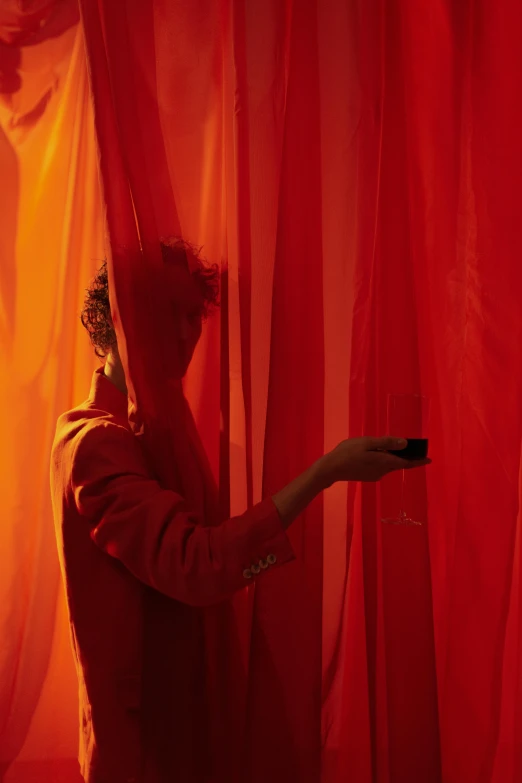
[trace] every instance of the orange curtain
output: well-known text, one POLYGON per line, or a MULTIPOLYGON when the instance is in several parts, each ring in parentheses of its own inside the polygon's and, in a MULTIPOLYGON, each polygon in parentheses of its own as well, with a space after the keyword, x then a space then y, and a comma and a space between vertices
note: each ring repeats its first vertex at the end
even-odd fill
MULTIPOLYGON (((380 516, 398 500, 399 479, 390 477, 381 488, 334 486, 290 529, 298 560, 237 600, 249 672, 245 746, 245 781, 264 779, 361 783, 515 783, 522 778, 522 735, 520 478, 522 373, 518 357, 522 329, 519 214, 522 51, 518 41, 522 12, 516 0, 392 4, 378 0, 171 2, 167 0, 83 3, 83 32, 75 3, 42 1, 0 10, 0 249, 1 552, 0 757, 7 781, 74 781, 77 728, 75 680, 58 569, 48 490, 48 455, 57 414, 86 398, 94 361, 78 318, 84 287, 105 253, 93 107, 102 158, 115 142, 115 159, 102 167, 105 202, 126 239, 136 234, 135 222, 117 223, 118 209, 130 196, 142 239, 180 231, 223 266, 222 314, 209 324, 186 381, 186 390, 221 490, 223 507, 235 514, 279 487, 347 434, 385 433, 387 392, 420 392, 432 396, 431 471, 407 480, 406 501, 428 518, 424 528, 381 527, 380 516)), ((129 280, 119 269, 115 282, 123 303, 129 280)))
POLYGON ((84 287, 104 254, 102 216, 96 164, 97 154, 79 13, 75 2, 25 4, 26 11, 17 3, 5 3, 0 8, 0 413, 1 420, 0 583, 0 760, 3 773, 15 758, 19 762, 6 772, 6 780, 75 781, 77 765, 73 763, 78 735, 77 684, 71 658, 64 599, 58 570, 49 489, 49 452, 57 415, 84 397, 93 372, 92 354, 77 325, 84 287))

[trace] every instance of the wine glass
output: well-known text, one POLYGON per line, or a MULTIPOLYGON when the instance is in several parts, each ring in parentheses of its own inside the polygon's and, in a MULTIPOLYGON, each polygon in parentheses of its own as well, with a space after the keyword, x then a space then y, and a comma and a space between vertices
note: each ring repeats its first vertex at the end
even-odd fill
MULTIPOLYGON (((430 401, 428 397, 417 394, 389 394, 387 400, 387 420, 388 434, 407 439, 407 445, 404 449, 390 452, 404 459, 413 460, 425 459, 428 455, 428 430, 430 410, 430 401)), ((406 476, 406 471, 402 470, 400 510, 396 517, 383 518, 382 522, 388 524, 421 525, 424 523, 412 519, 404 508, 404 495, 406 476)))

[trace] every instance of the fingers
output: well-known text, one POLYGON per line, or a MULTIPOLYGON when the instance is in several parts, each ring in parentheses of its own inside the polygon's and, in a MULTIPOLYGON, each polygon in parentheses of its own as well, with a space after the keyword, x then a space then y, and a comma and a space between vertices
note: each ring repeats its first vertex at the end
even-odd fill
POLYGON ((388 437, 374 438, 370 437, 367 440, 367 447, 369 451, 378 451, 399 450, 403 449, 407 446, 407 442, 404 438, 388 437))

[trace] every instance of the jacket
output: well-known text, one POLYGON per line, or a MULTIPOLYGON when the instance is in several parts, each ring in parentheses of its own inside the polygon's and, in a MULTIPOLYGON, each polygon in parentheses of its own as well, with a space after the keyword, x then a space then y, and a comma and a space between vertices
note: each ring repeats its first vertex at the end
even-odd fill
MULTIPOLYGON (((205 624, 206 612, 211 611, 213 627, 224 637, 234 634, 231 596, 295 557, 272 499, 263 501, 241 515, 211 526, 191 511, 181 495, 161 487, 152 474, 127 419, 127 399, 98 368, 94 373, 89 399, 58 419, 51 457, 51 487, 57 545, 66 596, 79 689, 81 771, 86 783, 162 783, 174 779, 183 783, 213 782, 210 746, 212 732, 208 712, 208 629, 205 624)), ((230 660, 226 652, 211 664, 219 676, 219 660, 230 660)), ((220 638, 217 645, 234 644, 233 639, 220 638)))

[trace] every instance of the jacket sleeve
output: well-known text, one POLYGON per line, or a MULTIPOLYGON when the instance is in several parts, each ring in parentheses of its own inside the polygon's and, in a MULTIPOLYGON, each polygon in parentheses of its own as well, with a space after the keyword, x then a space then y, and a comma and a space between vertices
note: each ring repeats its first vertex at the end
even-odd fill
POLYGON ((206 527, 200 524, 181 496, 160 486, 148 473, 145 461, 130 431, 115 423, 103 422, 85 431, 77 444, 72 460, 71 473, 71 487, 77 509, 89 522, 92 541, 109 555, 119 560, 138 580, 181 602, 195 606, 211 605, 227 598, 273 568, 296 559, 274 503, 269 497, 242 515, 227 520, 218 526, 206 527))

